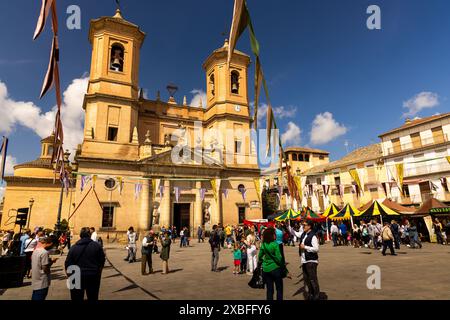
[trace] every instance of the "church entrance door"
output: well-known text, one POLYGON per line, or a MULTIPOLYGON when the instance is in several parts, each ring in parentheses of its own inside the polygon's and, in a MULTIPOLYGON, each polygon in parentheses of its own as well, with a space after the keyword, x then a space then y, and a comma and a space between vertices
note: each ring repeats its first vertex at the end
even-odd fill
POLYGON ((180 232, 181 228, 182 228, 187 226, 191 231, 190 220, 190 204, 174 204, 174 217, 173 222, 174 226, 176 226, 178 233, 180 232))

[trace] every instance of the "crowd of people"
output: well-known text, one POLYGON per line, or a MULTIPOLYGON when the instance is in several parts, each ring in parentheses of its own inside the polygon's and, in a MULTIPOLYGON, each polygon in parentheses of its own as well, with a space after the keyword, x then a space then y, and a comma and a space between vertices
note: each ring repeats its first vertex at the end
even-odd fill
MULTIPOLYGON (((278 300, 283 300, 283 279, 290 278, 284 253, 284 246, 298 246, 301 266, 303 273, 306 290, 306 298, 312 300, 321 299, 317 271, 319 246, 325 243, 327 233, 331 236, 333 246, 352 246, 356 248, 368 248, 381 251, 384 256, 388 248, 392 256, 402 245, 412 248, 422 248, 421 238, 416 224, 412 221, 405 220, 400 223, 394 220, 382 224, 375 219, 368 221, 359 221, 352 226, 348 221, 325 223, 316 223, 309 221, 277 223, 273 225, 258 224, 238 226, 216 224, 208 234, 201 225, 192 233, 197 236, 198 243, 203 243, 208 235, 211 252, 211 272, 221 272, 227 268, 218 268, 221 251, 225 251, 225 257, 233 265, 232 274, 236 275, 261 276, 265 283, 268 300, 273 300, 275 292, 278 300)), ((71 300, 83 300, 85 295, 92 301, 98 300, 101 276, 106 257, 103 248, 103 242, 94 227, 80 229, 80 239, 71 247, 71 232, 64 232, 58 235, 40 228, 15 234, 12 230, 1 232, 1 254, 6 256, 14 254, 25 257, 26 263, 23 276, 32 280, 33 300, 45 300, 50 286, 50 269, 67 246, 69 251, 64 264, 67 276, 71 276, 74 266, 78 266, 81 272, 81 286, 70 289, 71 300), (51 252, 56 248, 60 250, 51 252)), ((130 263, 137 262, 137 248, 141 247, 141 275, 153 274, 153 254, 159 254, 162 264, 162 274, 166 276, 169 272, 170 247, 180 237, 180 248, 190 247, 190 232, 188 227, 183 227, 178 234, 176 226, 163 227, 158 234, 151 230, 141 239, 132 226, 126 234, 127 246, 127 256, 125 260, 130 263)), ((448 244, 448 234, 450 230, 450 222, 436 218, 433 222, 433 229, 438 243, 442 245, 448 244)))
MULTIPOLYGON (((333 246, 352 245, 356 248, 371 248, 377 250, 381 250, 384 255, 387 248, 393 247, 398 250, 402 244, 410 249, 422 248, 422 237, 415 222, 404 219, 400 224, 397 220, 385 221, 382 225, 376 218, 369 221, 361 221, 352 226, 343 220, 339 223, 331 222, 330 230, 333 246)), ((450 234, 450 221, 441 221, 435 217, 432 228, 438 244, 447 245, 450 234)), ((395 251, 393 248, 390 252, 395 256, 395 251)))

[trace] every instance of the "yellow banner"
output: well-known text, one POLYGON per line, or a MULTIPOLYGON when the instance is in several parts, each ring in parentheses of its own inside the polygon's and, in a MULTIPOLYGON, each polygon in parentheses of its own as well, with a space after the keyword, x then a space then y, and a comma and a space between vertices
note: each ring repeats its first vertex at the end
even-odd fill
POLYGON ((218 198, 217 187, 217 183, 215 179, 214 179, 210 181, 214 197, 214 198, 217 203, 218 198))
POLYGON ((95 190, 95 186, 97 179, 97 175, 93 175, 92 180, 92 185, 95 190))
POLYGON ((403 163, 398 163, 400 164, 396 164, 397 178, 397 183, 401 193, 403 196, 403 189, 404 171, 404 167, 403 163))
POLYGON ((359 188, 360 192, 363 192, 363 187, 362 189, 361 183, 358 172, 356 169, 350 169, 349 172, 352 178, 355 182, 359 188))
POLYGON ((152 190, 153 200, 155 199, 156 195, 157 182, 156 179, 152 179, 151 182, 152 180, 152 190))
POLYGON ((294 176, 294 181, 297 187, 298 192, 300 201, 302 201, 303 195, 301 181, 301 177, 299 176, 294 176))
POLYGON ((254 183, 257 195, 258 195, 258 200, 259 198, 260 203, 262 203, 262 198, 261 194, 262 190, 261 185, 261 179, 254 179, 254 183))
POLYGON ((450 156, 447 156, 446 158, 450 165, 450 156))

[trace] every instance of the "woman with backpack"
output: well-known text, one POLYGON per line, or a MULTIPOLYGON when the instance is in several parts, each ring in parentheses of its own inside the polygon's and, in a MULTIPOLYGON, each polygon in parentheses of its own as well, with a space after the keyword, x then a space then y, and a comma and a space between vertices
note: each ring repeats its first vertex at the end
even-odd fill
POLYGON ((268 301, 273 301, 274 287, 275 286, 277 293, 277 301, 283 301, 283 279, 285 276, 285 262, 281 254, 279 246, 276 240, 276 234, 274 228, 269 228, 264 231, 258 259, 262 263, 263 277, 267 288, 266 295, 268 301))

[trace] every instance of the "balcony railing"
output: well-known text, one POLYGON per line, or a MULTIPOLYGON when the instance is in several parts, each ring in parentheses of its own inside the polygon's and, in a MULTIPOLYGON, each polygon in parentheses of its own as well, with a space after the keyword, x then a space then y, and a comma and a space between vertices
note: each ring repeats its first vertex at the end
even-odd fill
POLYGON ((450 171, 450 164, 445 160, 446 161, 439 160, 439 162, 436 161, 438 160, 433 160, 437 162, 433 163, 419 165, 405 169, 404 176, 406 177, 422 175, 431 174, 447 171, 450 171))
POLYGON ((406 151, 428 146, 433 145, 444 143, 449 141, 448 134, 443 134, 445 135, 438 135, 433 137, 425 138, 420 140, 420 143, 414 143, 412 142, 401 144, 399 146, 387 148, 387 154, 390 155, 400 153, 406 151))

